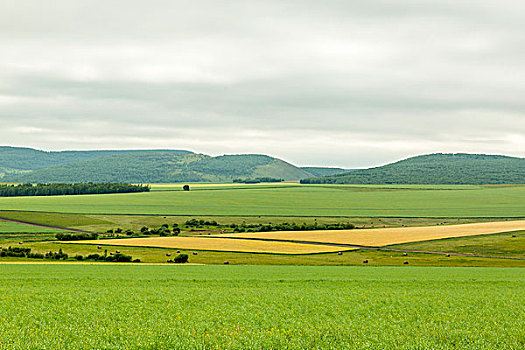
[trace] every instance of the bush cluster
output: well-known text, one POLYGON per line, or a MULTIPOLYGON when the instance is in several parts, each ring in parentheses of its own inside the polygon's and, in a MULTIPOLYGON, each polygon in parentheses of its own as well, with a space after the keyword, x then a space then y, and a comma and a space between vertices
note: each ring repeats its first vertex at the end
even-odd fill
MULTIPOLYGON (((22 257, 36 259, 62 260, 66 260, 70 257, 60 249, 57 253, 50 251, 44 254, 40 253, 32 253, 31 248, 21 247, 10 247, 0 249, 0 257, 22 257)), ((88 260, 100 261, 117 262, 140 262, 140 259, 133 259, 132 256, 126 255, 121 253, 117 253, 113 255, 107 255, 107 250, 104 255, 94 254, 87 255, 85 258, 81 255, 74 256, 74 259, 79 261, 88 260)))
POLYGON ((55 236, 57 240, 62 241, 68 241, 87 240, 94 240, 98 239, 98 234, 94 233, 57 233, 55 236))
POLYGON ((184 225, 188 227, 193 227, 212 226, 220 226, 215 220, 209 221, 201 219, 200 220, 194 219, 190 219, 185 222, 184 225))
POLYGON ((188 262, 189 256, 186 254, 179 254, 172 259, 168 260, 168 263, 184 263, 188 262))
POLYGON ((140 229, 141 234, 148 235, 172 236, 177 236, 179 235, 181 231, 177 224, 173 224, 171 230, 168 224, 163 224, 161 227, 157 228, 149 228, 145 226, 144 226, 140 229))
POLYGON ((316 223, 312 224, 303 223, 303 224, 289 223, 285 223, 287 222, 279 224, 231 224, 230 226, 233 230, 233 232, 259 232, 282 231, 297 231, 320 230, 333 230, 354 229, 356 225, 349 223, 319 224, 316 223))
POLYGON ((106 254, 102 255, 95 253, 96 254, 91 254, 85 257, 81 256, 82 255, 75 256, 75 259, 80 260, 92 260, 97 261, 118 262, 140 262, 140 259, 133 259, 132 256, 123 254, 121 253, 117 253, 113 255, 108 255, 106 254))
POLYGON ((273 183, 282 182, 285 180, 280 178, 262 177, 257 177, 259 178, 249 179, 243 179, 237 178, 239 179, 233 179, 233 183, 242 183, 249 184, 260 183, 264 182, 267 183, 273 183))
POLYGON ((68 255, 62 251, 62 248, 57 252, 49 252, 45 254, 39 253, 32 253, 31 248, 21 247, 13 247, 9 246, 11 247, 0 249, 0 257, 22 257, 36 259, 45 259, 60 260, 64 260, 68 258, 68 255))

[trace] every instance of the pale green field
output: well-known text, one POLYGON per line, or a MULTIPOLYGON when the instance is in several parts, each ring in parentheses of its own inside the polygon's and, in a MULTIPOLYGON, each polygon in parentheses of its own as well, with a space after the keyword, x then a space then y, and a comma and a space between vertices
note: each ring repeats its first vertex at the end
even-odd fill
POLYGON ((21 224, 19 223, 7 222, 0 220, 0 234, 3 233, 51 233, 62 232, 62 230, 48 228, 31 225, 21 224))
POLYGON ((432 186, 416 186, 408 188, 376 186, 294 185, 287 186, 283 185, 270 187, 249 185, 238 189, 219 188, 194 190, 189 192, 179 191, 155 191, 145 193, 43 197, 30 197, 0 198, 0 210, 18 210, 72 213, 105 214, 180 215, 198 216, 231 215, 272 216, 319 216, 414 217, 525 217, 525 186, 447 186, 443 188, 432 186))

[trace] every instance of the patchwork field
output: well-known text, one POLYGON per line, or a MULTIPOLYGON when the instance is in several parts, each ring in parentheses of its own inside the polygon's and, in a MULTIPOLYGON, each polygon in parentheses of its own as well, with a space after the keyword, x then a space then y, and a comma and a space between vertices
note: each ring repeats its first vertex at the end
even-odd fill
POLYGON ((525 330, 522 317, 525 312, 525 275, 521 269, 509 268, 352 267, 258 266, 176 266, 48 265, 2 265, 0 271, 0 348, 5 349, 247 349, 325 348, 336 349, 499 349, 503 350, 522 349, 525 343, 525 330))
POLYGON ((241 233, 220 235, 219 237, 227 237, 274 240, 301 241, 345 244, 377 247, 389 245, 457 237, 473 236, 525 230, 525 220, 519 221, 509 221, 454 225, 415 227, 371 229, 337 230, 313 231, 293 231, 271 232, 241 233))
POLYGON ((0 210, 40 211, 66 213, 103 214, 166 215, 221 216, 314 216, 379 217, 523 217, 525 210, 525 186, 379 186, 313 185, 273 186, 269 187, 259 186, 239 185, 238 188, 212 188, 189 191, 155 191, 144 193, 69 196, 0 198, 0 210))
POLYGON ((262 253, 287 254, 307 254, 333 252, 353 249, 343 249, 339 247, 334 247, 317 245, 282 242, 275 242, 257 241, 234 239, 226 239, 199 237, 154 237, 150 238, 109 239, 100 240, 84 241, 75 242, 78 244, 88 244, 125 246, 144 247, 203 250, 220 251, 262 253))

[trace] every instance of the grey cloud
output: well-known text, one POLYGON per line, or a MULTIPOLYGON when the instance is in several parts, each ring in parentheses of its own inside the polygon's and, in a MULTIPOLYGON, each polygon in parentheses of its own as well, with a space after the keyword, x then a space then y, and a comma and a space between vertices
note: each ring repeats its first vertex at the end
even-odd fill
POLYGON ((3 125, 0 136, 7 143, 48 148, 172 147, 214 153, 268 152, 296 163, 335 165, 350 167, 371 165, 417 153, 452 151, 502 153, 525 156, 525 47, 523 43, 525 5, 512 1, 460 1, 456 2, 428 1, 208 1, 183 2, 173 1, 54 1, 51 5, 35 1, 10 1, 5 1, 0 16, 0 119, 3 125))

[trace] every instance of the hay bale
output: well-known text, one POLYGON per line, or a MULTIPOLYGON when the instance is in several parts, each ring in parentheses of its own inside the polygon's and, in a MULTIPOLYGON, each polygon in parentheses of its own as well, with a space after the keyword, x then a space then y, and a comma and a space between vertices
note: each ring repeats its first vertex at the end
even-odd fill
POLYGON ((343 255, 343 253, 342 252, 338 252, 338 255, 343 255))
POLYGON ((404 254, 403 252, 403 256, 407 256, 409 255, 405 252, 404 254))
POLYGON ((403 263, 404 265, 408 265, 410 263, 408 261, 404 261, 403 263))
POLYGON ((368 264, 369 261, 368 260, 364 260, 363 262, 364 264, 368 264))
POLYGON ((191 253, 194 255, 198 255, 198 253, 196 252, 191 253))
POLYGON ((225 260, 224 265, 229 265, 229 263, 230 262, 226 261, 225 260))
POLYGON ((166 256, 169 256, 167 257, 171 256, 171 253, 166 253, 166 256))

